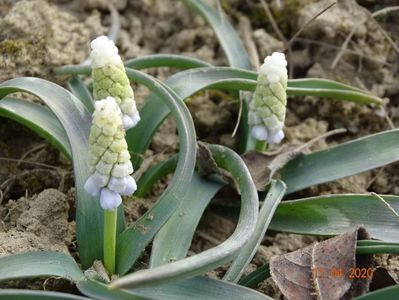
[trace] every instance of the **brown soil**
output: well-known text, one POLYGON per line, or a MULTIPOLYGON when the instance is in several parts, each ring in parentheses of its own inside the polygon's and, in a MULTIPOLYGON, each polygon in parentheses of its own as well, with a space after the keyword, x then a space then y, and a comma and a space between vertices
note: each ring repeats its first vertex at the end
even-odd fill
MULTIPOLYGON (((196 16, 178 1, 76 0, 5 0, 0 3, 0 81, 20 76, 37 76, 61 83, 66 78, 54 77, 52 67, 83 62, 88 55, 90 39, 106 32, 110 22, 107 4, 112 1, 120 13, 122 28, 118 42, 121 54, 125 58, 156 53, 183 54, 199 58, 216 65, 228 65, 212 30, 200 17, 196 16)), ((0 118, 0 255, 36 250, 72 251, 75 255, 73 209, 73 182, 70 163, 43 140, 16 123, 0 118)), ((383 36, 382 29, 395 41, 399 40, 398 11, 377 19, 378 25, 370 16, 370 11, 395 4, 395 1, 382 1, 379 6, 372 1, 358 1, 361 6, 352 1, 345 1, 329 10, 304 29, 299 39, 293 43, 290 64, 295 77, 323 77, 351 84, 371 91, 381 97, 390 98, 386 113, 396 127, 399 123, 398 55, 383 36), (334 69, 331 64, 346 36, 356 27, 349 49, 357 54, 345 52, 334 69)), ((319 150, 348 140, 389 129, 390 125, 385 118, 378 117, 372 107, 307 97, 289 99, 285 142, 302 143, 333 129, 344 127, 349 132, 319 142, 312 146, 311 151, 319 150)), ((234 147, 235 139, 231 137, 238 113, 237 103, 223 92, 207 91, 193 97, 188 104, 195 123, 199 139, 234 147)), ((284 49, 284 43, 276 37, 259 1, 220 1, 232 22, 246 42, 244 46, 255 45, 260 59, 274 51, 284 49)), ((301 191, 292 197, 304 197, 323 194, 351 192, 356 193, 374 192, 388 194, 399 194, 399 182, 398 163, 393 165, 301 191)), ((330 1, 297 0, 293 1, 273 1, 271 8, 279 27, 287 40, 330 1)), ((234 222, 207 211, 196 234, 190 253, 202 251, 226 239, 234 229, 234 222)), ((293 251, 315 241, 313 237, 272 233, 266 236, 247 272, 267 262, 272 255, 293 251)), ((160 128, 145 156, 155 163, 179 150, 175 122, 169 117, 160 128)), ((167 179, 155 185, 150 198, 125 203, 128 223, 134 221, 147 210, 166 186, 167 179)), ((398 257, 382 256, 378 263, 397 275, 399 266, 398 257)), ((276 298, 283 298, 271 281, 267 280, 259 286, 259 290, 276 298)), ((144 87, 135 87, 135 93, 140 108, 148 92, 144 87)), ((148 70, 151 74, 163 80, 172 71, 164 68, 148 70)), ((219 277, 225 272, 221 268, 209 275, 219 277)), ((256 55, 252 55, 252 65, 257 66, 256 55)))

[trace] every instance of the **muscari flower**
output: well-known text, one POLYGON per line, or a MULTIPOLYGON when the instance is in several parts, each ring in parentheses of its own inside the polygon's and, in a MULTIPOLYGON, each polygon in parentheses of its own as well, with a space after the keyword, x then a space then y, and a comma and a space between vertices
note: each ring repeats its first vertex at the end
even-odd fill
POLYGON ((118 53, 118 49, 112 40, 105 36, 99 36, 91 42, 92 51, 90 55, 92 67, 93 88, 94 98, 97 100, 104 99, 109 96, 113 97, 118 104, 122 113, 122 120, 124 127, 126 130, 133 127, 139 122, 140 118, 139 113, 136 107, 133 90, 130 85, 123 63, 118 53))
POLYGON ((286 92, 288 76, 287 75, 287 62, 283 53, 274 52, 272 55, 265 58, 264 63, 260 68, 257 81, 257 86, 252 99, 249 104, 248 121, 249 125, 252 126, 251 134, 255 139, 265 141, 271 144, 279 144, 284 137, 283 129, 285 120, 287 97, 286 92))
POLYGON ((137 188, 136 182, 130 175, 133 171, 133 169, 125 138, 125 131, 123 127, 121 116, 121 111, 116 101, 113 97, 107 97, 106 99, 95 102, 95 109, 89 139, 89 163, 91 170, 91 176, 87 180, 84 186, 86 192, 93 196, 100 196, 100 204, 103 209, 107 210, 111 210, 119 206, 122 201, 121 195, 130 195, 134 193, 137 188))

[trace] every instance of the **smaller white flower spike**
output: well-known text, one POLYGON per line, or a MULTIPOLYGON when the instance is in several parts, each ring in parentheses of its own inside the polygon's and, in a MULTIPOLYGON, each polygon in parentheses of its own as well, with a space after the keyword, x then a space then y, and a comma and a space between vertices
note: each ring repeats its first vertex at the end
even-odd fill
POLYGON ((134 98, 134 93, 128 78, 122 61, 118 53, 118 49, 112 40, 105 36, 101 36, 93 40, 91 44, 92 49, 91 56, 92 67, 93 89, 94 99, 99 100, 104 99, 109 96, 113 97, 116 101, 122 113, 124 130, 130 129, 135 126, 140 119, 134 98))
POLYGON ((118 105, 113 97, 108 97, 103 100, 96 101, 92 125, 89 138, 89 162, 92 173, 87 180, 84 186, 85 190, 92 196, 96 196, 100 195, 100 204, 103 209, 107 210, 111 210, 117 207, 121 204, 121 195, 130 195, 134 193, 137 188, 135 181, 131 176, 133 169, 130 159, 130 155, 127 149, 127 144, 125 138, 125 133, 122 123, 122 114, 118 105))
POLYGON ((274 52, 272 55, 265 58, 264 63, 260 68, 258 76, 257 86, 252 99, 249 105, 248 118, 248 122, 252 129, 251 133, 254 138, 258 140, 266 141, 271 144, 275 144, 280 143, 284 136, 283 130, 285 118, 287 98, 286 91, 288 78, 287 73, 287 62, 283 53, 274 52))

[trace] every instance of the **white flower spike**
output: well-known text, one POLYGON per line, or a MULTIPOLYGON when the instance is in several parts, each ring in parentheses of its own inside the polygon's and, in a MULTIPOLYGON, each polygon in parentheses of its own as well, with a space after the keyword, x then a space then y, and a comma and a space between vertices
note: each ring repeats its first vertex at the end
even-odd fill
POLYGON ((108 210, 112 210, 120 205, 122 201, 121 195, 130 195, 134 193, 137 188, 136 183, 131 176, 133 169, 130 159, 130 155, 127 149, 127 144, 125 138, 125 132, 122 124, 121 111, 115 99, 111 97, 95 102, 95 110, 93 114, 93 121, 90 133, 89 142, 89 162, 92 174, 87 180, 84 186, 86 192, 93 196, 100 196, 100 204, 103 209, 108 210))
POLYGON ((285 120, 287 97, 286 92, 288 79, 287 72, 287 62, 283 53, 274 52, 272 55, 265 58, 264 63, 260 68, 258 79, 257 86, 252 99, 249 105, 248 122, 252 128, 251 133, 254 138, 261 141, 266 141, 271 144, 279 144, 284 137, 283 129, 285 120))
POLYGON ((123 125, 126 130, 135 126, 140 120, 140 116, 135 103, 133 90, 130 85, 123 63, 118 53, 118 49, 112 40, 105 36, 99 36, 91 42, 92 51, 90 55, 92 68, 93 88, 94 96, 96 100, 104 99, 109 96, 114 97, 121 110, 123 125))

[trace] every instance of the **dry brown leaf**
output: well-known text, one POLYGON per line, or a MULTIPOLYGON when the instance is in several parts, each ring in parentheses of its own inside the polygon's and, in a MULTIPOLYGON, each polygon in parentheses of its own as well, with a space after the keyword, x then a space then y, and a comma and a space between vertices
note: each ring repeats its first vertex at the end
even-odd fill
POLYGON ((246 153, 242 155, 242 157, 247 166, 249 170, 256 187, 260 191, 264 191, 266 186, 270 183, 275 173, 292 159, 301 154, 302 154, 302 150, 296 145, 285 144, 281 148, 274 152, 260 152, 253 150, 251 150, 246 153))
POLYGON ((372 259, 372 255, 363 255, 356 257, 356 246, 357 240, 368 239, 368 234, 365 229, 361 227, 327 240, 287 254, 272 257, 270 261, 270 269, 272 277, 282 292, 289 300, 304 299, 320 299, 337 300, 350 299, 356 296, 363 294, 368 291, 373 271, 371 270, 372 259), (363 274, 365 278, 357 278, 362 276, 363 274))
POLYGON ((250 172, 255 185, 259 191, 264 191, 266 187, 271 181, 276 172, 288 163, 289 161, 302 154, 311 146, 318 141, 333 135, 346 132, 344 128, 333 130, 317 137, 302 145, 285 144, 275 152, 260 152, 252 150, 245 153, 242 157, 246 164, 250 172))

